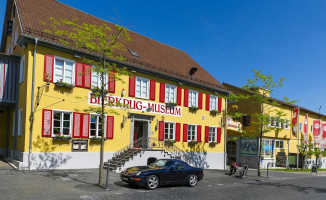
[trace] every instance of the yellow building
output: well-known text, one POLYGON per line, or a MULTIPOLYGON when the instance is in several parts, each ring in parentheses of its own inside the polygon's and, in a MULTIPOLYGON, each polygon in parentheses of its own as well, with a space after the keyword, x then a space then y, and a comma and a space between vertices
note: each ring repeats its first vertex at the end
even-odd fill
POLYGON ((100 101, 92 95, 92 89, 99 85, 99 76, 95 73, 79 73, 93 67, 80 62, 82 56, 92 58, 90 54, 57 44, 58 37, 42 32, 47 27, 41 26, 41 21, 50 24, 50 17, 72 20, 76 18, 88 24, 106 24, 111 27, 113 24, 53 0, 8 0, 0 51, 10 56, 0 55, 1 69, 5 67, 10 68, 10 73, 1 71, 0 82, 3 83, 4 91, 12 91, 14 98, 10 99, 7 94, 1 93, 0 106, 0 154, 9 156, 15 165, 21 169, 78 168, 98 168, 100 145, 99 139, 101 135, 100 124, 105 123, 105 140, 104 152, 105 160, 119 158, 128 152, 134 156, 110 163, 115 171, 131 165, 146 164, 149 158, 177 157, 183 159, 196 166, 213 169, 225 168, 224 130, 221 124, 221 113, 225 107, 224 95, 228 95, 228 90, 184 52, 133 32, 129 31, 132 41, 125 45, 127 50, 123 56, 127 58, 125 62, 111 61, 127 68, 133 75, 129 77, 122 77, 123 81, 115 81, 107 76, 109 93, 105 102, 110 102, 111 112, 102 120, 98 114, 85 112, 86 108, 99 106, 100 101), (5 64, 9 60, 19 64, 5 64), (10 75, 17 79, 9 79, 10 75))
MULTIPOLYGON (((267 168, 267 164, 270 163, 270 167, 297 167, 297 154, 300 153, 298 149, 298 145, 302 145, 305 141, 304 136, 304 126, 306 114, 308 116, 308 132, 306 141, 310 144, 314 144, 313 127, 313 120, 325 120, 325 116, 317 113, 308 109, 273 98, 268 95, 270 102, 277 102, 279 105, 272 105, 272 103, 265 105, 265 114, 270 115, 270 123, 266 125, 278 128, 263 134, 262 148, 260 166, 263 168, 267 168), (299 108, 298 133, 299 131, 298 138, 293 132, 291 123, 295 108, 299 108), (277 111, 281 111, 284 116, 281 116, 282 120, 277 120, 277 111)), ((247 161, 252 168, 256 168, 258 164, 257 149, 258 151, 257 139, 250 139, 240 138, 237 132, 231 132, 227 131, 227 153, 228 163, 235 161, 238 162, 247 161), (235 140, 231 138, 237 138, 235 140)), ((249 101, 242 101, 238 102, 230 102, 229 108, 233 103, 238 106, 237 112, 248 114, 240 119, 243 126, 243 130, 249 133, 257 129, 259 125, 254 123, 255 121, 254 113, 260 113, 262 104, 254 104, 249 101)), ((225 83, 223 83, 230 91, 236 94, 241 94, 246 95, 250 92, 236 86, 225 83)), ((306 167, 310 167, 315 161, 309 156, 306 163, 306 167)), ((319 163, 319 167, 326 168, 323 157, 319 163)), ((299 161, 300 165, 301 168, 301 161, 299 161)))

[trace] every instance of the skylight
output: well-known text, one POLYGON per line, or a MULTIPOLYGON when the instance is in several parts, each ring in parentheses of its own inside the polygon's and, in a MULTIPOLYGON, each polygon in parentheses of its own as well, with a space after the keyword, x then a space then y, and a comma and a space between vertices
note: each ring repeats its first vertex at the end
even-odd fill
POLYGON ((129 49, 128 50, 132 55, 136 57, 140 57, 136 51, 129 49))

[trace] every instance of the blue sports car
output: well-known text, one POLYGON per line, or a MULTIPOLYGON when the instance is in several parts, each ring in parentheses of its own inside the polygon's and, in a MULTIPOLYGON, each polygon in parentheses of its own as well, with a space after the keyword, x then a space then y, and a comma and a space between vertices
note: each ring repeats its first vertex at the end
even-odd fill
POLYGON ((193 167, 183 161, 174 159, 162 159, 156 161, 148 166, 140 166, 128 168, 122 171, 120 175, 122 181, 126 182, 133 185, 140 186, 146 186, 147 189, 156 189, 159 185, 180 184, 186 184, 191 187, 196 186, 198 181, 202 180, 203 176, 203 169, 193 167))

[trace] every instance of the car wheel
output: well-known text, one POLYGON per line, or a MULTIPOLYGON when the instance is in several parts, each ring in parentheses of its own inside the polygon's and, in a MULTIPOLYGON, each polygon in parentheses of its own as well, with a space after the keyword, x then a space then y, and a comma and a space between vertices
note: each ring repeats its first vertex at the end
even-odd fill
POLYGON ((146 186, 148 190, 149 189, 152 190, 157 188, 159 185, 159 178, 157 176, 153 175, 152 175, 148 177, 146 186))
POLYGON ((198 181, 198 179, 196 175, 190 175, 188 179, 188 186, 193 187, 197 185, 198 181))

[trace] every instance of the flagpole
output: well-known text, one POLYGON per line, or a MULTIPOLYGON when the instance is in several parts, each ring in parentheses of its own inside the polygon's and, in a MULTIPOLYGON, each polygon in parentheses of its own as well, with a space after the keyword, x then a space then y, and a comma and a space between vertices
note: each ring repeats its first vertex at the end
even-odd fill
POLYGON ((298 107, 298 111, 297 124, 297 139, 298 143, 297 150, 297 169, 299 169, 299 141, 300 143, 299 136, 300 135, 299 128, 299 123, 300 111, 300 107, 298 107))

